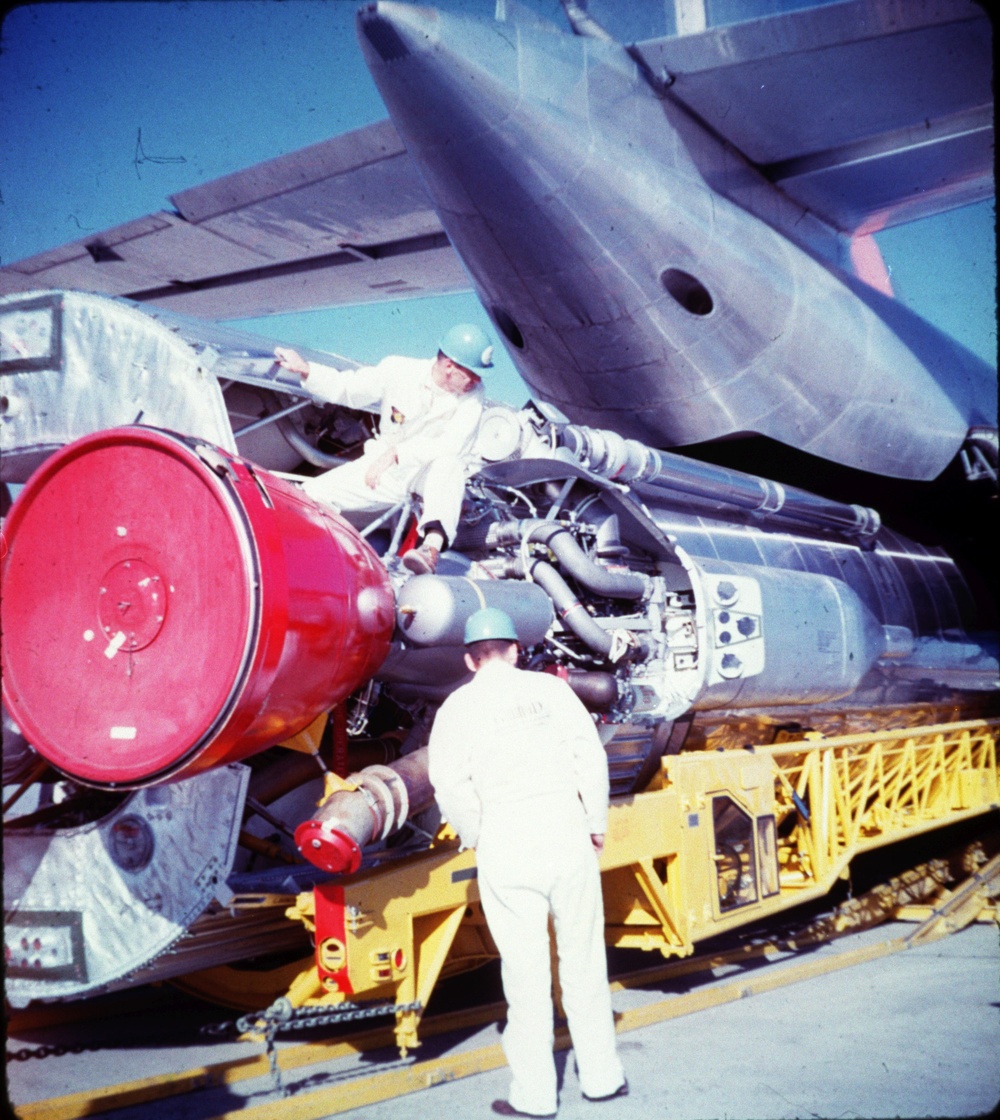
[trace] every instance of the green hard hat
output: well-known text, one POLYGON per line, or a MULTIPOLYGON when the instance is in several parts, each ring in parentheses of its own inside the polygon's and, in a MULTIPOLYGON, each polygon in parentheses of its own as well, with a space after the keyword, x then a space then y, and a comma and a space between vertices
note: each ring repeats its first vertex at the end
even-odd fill
POLYGON ((497 608, 483 608, 470 615, 465 624, 464 643, 468 645, 476 642, 490 639, 507 640, 517 642, 518 638, 514 624, 509 615, 497 608))
POLYGON ((493 346, 489 337, 483 329, 474 324, 460 324, 451 328, 443 337, 439 345, 439 351, 456 363, 469 370, 480 370, 492 367, 493 346))

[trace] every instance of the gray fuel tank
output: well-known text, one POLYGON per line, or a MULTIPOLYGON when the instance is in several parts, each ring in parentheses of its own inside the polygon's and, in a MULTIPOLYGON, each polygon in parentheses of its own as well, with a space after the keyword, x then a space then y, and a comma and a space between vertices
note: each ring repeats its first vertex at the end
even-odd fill
POLYGON ((532 646, 544 638, 554 620, 554 609, 551 600, 539 586, 521 581, 479 580, 456 576, 418 575, 407 581, 397 596, 397 616, 398 636, 408 645, 462 647, 465 623, 472 613, 484 607, 500 608, 510 616, 515 626, 522 647, 532 646))

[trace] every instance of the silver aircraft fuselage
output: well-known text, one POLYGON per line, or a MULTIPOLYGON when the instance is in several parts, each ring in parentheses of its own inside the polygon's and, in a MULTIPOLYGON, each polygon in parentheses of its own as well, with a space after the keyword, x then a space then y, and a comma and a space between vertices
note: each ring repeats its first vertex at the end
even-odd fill
POLYGON ((580 423, 607 426, 657 446, 679 446, 753 433, 841 464, 896 478, 934 479, 955 456, 972 426, 996 423, 996 373, 984 362, 901 305, 838 268, 838 236, 783 193, 686 110, 650 85, 624 46, 514 22, 483 22, 383 0, 358 13, 360 46, 394 122, 425 181, 445 229, 532 392, 580 423))

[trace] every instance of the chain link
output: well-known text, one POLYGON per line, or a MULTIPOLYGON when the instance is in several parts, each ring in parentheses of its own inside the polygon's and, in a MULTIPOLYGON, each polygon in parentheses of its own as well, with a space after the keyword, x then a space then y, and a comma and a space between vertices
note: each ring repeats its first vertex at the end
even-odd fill
POLYGON ((294 1008, 283 998, 264 1010, 248 1014, 235 1021, 227 1021, 201 1026, 199 1034, 209 1037, 221 1037, 233 1031, 243 1034, 255 1031, 273 1034, 287 1030, 304 1030, 310 1028, 391 1016, 397 1014, 423 1010, 419 1001, 401 1004, 384 1002, 365 1005, 347 1002, 323 1011, 310 1007, 294 1008))
POLYGON ((52 1056, 64 1056, 68 1054, 79 1054, 89 1051, 96 1051, 101 1048, 97 1046, 80 1044, 71 1046, 61 1045, 43 1045, 33 1048, 24 1048, 14 1051, 6 1050, 6 1057, 8 1061, 24 1061, 34 1059, 43 1059, 52 1056))
POLYGON ((273 1089, 284 1097, 287 1091, 282 1084, 275 1041, 278 1032, 296 1030, 388 1016, 422 1010, 422 1003, 418 1001, 402 1004, 384 1002, 362 1005, 346 1002, 325 1013, 317 1013, 312 1007, 295 1008, 286 997, 281 997, 265 1010, 241 1017, 235 1023, 227 1022, 203 1026, 200 1033, 204 1035, 221 1035, 234 1026, 242 1034, 257 1032, 263 1035, 273 1089))
POLYGON ((258 1030, 272 1029, 276 1032, 288 1030, 301 1030, 309 1028, 390 1016, 395 1014, 422 1010, 422 1004, 418 1001, 403 1004, 381 1003, 364 1005, 344 1003, 329 1011, 319 1013, 313 1008, 290 1009, 283 1007, 277 1009, 273 1007, 253 1015, 245 1016, 236 1021, 236 1028, 242 1033, 258 1030))

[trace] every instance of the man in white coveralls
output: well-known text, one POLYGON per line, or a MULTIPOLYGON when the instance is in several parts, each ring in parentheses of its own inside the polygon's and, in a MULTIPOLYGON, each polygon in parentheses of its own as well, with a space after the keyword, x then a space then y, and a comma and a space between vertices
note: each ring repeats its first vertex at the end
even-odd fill
POLYGON ((356 409, 380 409, 379 433, 365 444, 362 457, 304 482, 304 488, 310 496, 333 505, 348 519, 362 527, 375 516, 401 503, 415 483, 424 500, 419 526, 420 546, 405 553, 402 563, 414 573, 434 572, 441 549, 454 537, 460 515, 465 483, 464 458, 473 448, 484 402, 480 372, 492 366, 492 346, 486 333, 473 324, 459 324, 446 332, 434 359, 417 359, 392 355, 373 366, 343 371, 304 359, 294 349, 275 348, 278 364, 298 375, 314 397, 356 409))
POLYGON ((589 713, 567 684, 555 676, 516 669, 518 646, 514 624, 505 612, 488 607, 471 614, 465 628, 465 663, 476 676, 446 699, 436 717, 429 743, 429 773, 440 809, 466 847, 476 847, 480 898, 491 933, 501 954, 503 988, 509 1009, 502 1044, 513 1075, 508 1100, 493 1101, 492 1110, 502 1116, 555 1116, 557 1101, 548 917, 553 916, 559 960, 559 977, 583 1095, 591 1101, 627 1095, 628 1087, 617 1053, 605 954, 603 906, 598 861, 604 843, 609 791, 607 760, 589 713))

